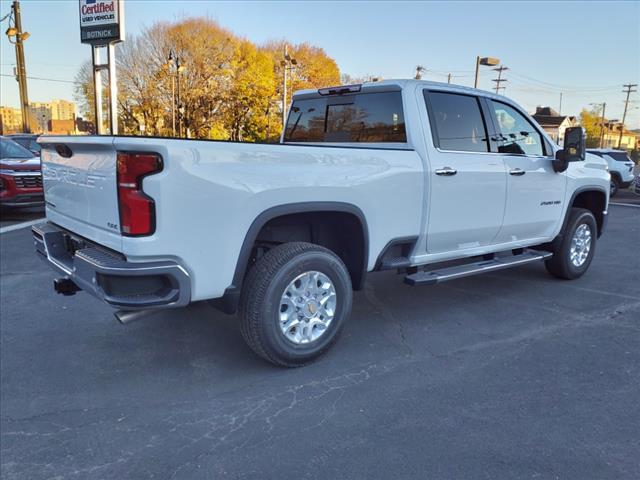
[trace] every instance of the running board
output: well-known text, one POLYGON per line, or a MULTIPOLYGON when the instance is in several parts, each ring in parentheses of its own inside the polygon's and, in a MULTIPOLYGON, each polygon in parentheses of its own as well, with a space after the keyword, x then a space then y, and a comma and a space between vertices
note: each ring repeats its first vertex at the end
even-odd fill
POLYGON ((497 257, 492 259, 430 271, 421 271, 405 276, 404 281, 407 284, 412 286, 419 285, 433 284, 483 273, 500 270, 546 259, 552 256, 552 252, 526 250, 522 253, 508 257, 497 257))

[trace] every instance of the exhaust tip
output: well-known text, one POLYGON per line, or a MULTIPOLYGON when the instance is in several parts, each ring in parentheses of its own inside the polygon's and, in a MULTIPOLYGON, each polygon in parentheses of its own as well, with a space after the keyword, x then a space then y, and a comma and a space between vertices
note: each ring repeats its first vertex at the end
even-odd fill
POLYGON ((119 322, 124 325, 132 322, 146 317, 155 313, 157 313, 158 309, 148 309, 146 310, 119 310, 114 313, 114 315, 119 322))

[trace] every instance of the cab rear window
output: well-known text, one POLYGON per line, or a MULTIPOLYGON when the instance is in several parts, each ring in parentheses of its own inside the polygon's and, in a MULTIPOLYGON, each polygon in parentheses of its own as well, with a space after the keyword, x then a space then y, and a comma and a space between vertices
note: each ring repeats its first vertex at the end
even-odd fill
POLYGON ((362 93, 355 95, 343 95, 309 99, 303 99, 294 101, 288 117, 284 140, 288 142, 378 143, 402 143, 407 142, 401 92, 377 92, 375 93, 362 93))

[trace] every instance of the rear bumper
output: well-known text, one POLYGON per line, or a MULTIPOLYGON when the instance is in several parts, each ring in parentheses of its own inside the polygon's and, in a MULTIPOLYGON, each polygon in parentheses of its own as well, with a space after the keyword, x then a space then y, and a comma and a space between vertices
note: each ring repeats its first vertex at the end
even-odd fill
POLYGON ((187 305, 191 297, 189 276, 183 267, 173 261, 130 262, 123 256, 79 237, 49 222, 45 222, 32 227, 35 249, 51 267, 72 281, 81 289, 117 308, 127 310, 175 307, 187 305))

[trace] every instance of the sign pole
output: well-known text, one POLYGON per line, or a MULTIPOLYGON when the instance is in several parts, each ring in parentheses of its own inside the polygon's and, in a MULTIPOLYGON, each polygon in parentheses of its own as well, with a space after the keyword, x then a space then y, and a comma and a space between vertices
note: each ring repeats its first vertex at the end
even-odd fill
POLYGON ((101 74, 102 70, 107 70, 109 86, 109 129, 111 135, 118 135, 118 110, 115 44, 124 41, 124 0, 79 0, 80 36, 81 43, 91 44, 92 52, 96 133, 100 135, 106 134, 103 120, 102 97, 103 92, 101 74), (107 63, 103 64, 100 58, 100 48, 107 48, 107 63))
POLYGON ((108 56, 109 88, 109 96, 110 98, 109 109, 110 127, 111 135, 118 135, 118 114, 117 91, 116 66, 115 53, 115 43, 109 43, 108 48, 108 56))
POLYGON ((102 103, 102 81, 101 76, 100 49, 101 47, 97 45, 92 45, 93 78, 94 80, 94 95, 95 117, 96 134, 100 135, 104 134, 102 103))

